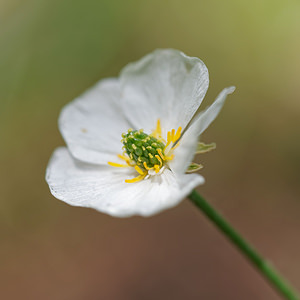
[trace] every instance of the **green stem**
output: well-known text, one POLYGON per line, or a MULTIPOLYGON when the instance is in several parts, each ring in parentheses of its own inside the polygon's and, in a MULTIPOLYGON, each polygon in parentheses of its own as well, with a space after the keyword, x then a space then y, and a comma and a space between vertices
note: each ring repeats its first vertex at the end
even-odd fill
POLYGON ((242 253, 256 266, 259 271, 269 283, 273 285, 282 296, 289 300, 300 300, 299 296, 292 289, 282 277, 277 273, 275 269, 256 252, 256 250, 251 247, 225 220, 221 215, 217 213, 213 207, 201 196, 194 190, 189 196, 190 199, 225 235, 229 239, 233 242, 242 253))

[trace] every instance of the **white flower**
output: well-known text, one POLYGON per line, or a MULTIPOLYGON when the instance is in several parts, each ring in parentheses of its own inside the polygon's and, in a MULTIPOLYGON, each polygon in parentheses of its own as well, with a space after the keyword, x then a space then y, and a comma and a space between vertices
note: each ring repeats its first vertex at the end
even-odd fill
POLYGON ((47 169, 46 178, 52 194, 58 199, 75 206, 90 207, 111 215, 121 217, 136 215, 149 216, 175 205, 185 198, 196 186, 204 183, 204 178, 199 174, 185 174, 195 153, 200 135, 216 117, 223 106, 226 96, 234 91, 234 87, 224 89, 210 107, 200 113, 190 122, 204 98, 209 82, 207 67, 200 59, 187 56, 180 51, 170 50, 157 50, 138 61, 127 65, 122 71, 119 78, 102 80, 92 88, 69 104, 62 111, 59 120, 59 127, 68 147, 59 148, 54 152, 47 169))

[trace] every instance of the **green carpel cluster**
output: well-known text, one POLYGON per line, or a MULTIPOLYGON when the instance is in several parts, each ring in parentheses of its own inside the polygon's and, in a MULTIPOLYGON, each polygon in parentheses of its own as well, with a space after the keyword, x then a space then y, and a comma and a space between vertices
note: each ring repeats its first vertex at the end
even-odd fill
POLYGON ((158 149, 163 150, 166 145, 154 137, 143 132, 143 130, 133 130, 129 129, 127 133, 122 133, 122 142, 124 146, 123 148, 126 152, 130 159, 136 162, 139 167, 144 168, 144 162, 146 162, 147 166, 150 168, 154 167, 154 165, 160 165, 160 161, 154 156, 158 155, 159 157, 158 149))

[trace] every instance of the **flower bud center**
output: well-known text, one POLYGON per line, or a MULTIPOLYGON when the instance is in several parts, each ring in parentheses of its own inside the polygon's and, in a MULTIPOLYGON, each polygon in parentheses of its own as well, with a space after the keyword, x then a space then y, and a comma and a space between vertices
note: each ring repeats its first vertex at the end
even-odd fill
POLYGON ((135 161, 138 166, 144 169, 145 164, 150 168, 161 164, 160 155, 165 147, 164 143, 163 143, 156 138, 143 132, 143 130, 133 130, 129 129, 127 133, 123 133, 122 136, 123 137, 122 142, 125 150, 127 154, 131 160, 135 161))

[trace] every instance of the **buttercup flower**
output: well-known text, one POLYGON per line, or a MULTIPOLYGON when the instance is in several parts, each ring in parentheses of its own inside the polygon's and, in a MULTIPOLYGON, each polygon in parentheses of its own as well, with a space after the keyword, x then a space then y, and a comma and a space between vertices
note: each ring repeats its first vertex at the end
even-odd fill
POLYGON ((76 206, 90 207, 111 215, 121 217, 136 215, 149 216, 180 203, 196 186, 204 183, 204 179, 200 174, 186 174, 201 167, 191 163, 196 151, 205 151, 206 146, 198 143, 199 136, 217 116, 223 106, 226 96, 234 91, 234 87, 225 88, 210 107, 193 117, 201 103, 207 90, 209 81, 207 68, 200 59, 188 56, 176 50, 167 50, 157 50, 138 61, 127 65, 122 71, 119 78, 102 80, 92 88, 69 104, 62 111, 59 120, 59 127, 68 147, 57 148, 49 163, 46 173, 46 178, 52 194, 57 198, 69 204, 76 206))

